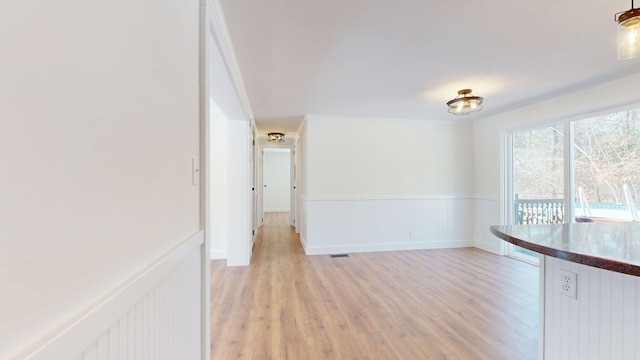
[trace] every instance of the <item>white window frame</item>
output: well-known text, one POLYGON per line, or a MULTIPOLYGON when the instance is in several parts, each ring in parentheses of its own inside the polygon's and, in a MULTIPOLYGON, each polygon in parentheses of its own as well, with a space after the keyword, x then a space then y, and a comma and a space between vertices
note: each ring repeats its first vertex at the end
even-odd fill
MULTIPOLYGON (((513 152, 513 136, 518 133, 545 128, 550 126, 559 125, 563 125, 563 160, 564 174, 563 178, 564 186, 564 194, 563 194, 565 213, 564 222, 575 222, 574 206, 575 200, 573 196, 566 196, 574 193, 574 181, 573 156, 574 152, 573 145, 573 122, 580 120, 585 119, 589 116, 583 118, 583 116, 562 121, 544 122, 538 123, 533 126, 504 129, 501 132, 501 145, 503 157, 501 160, 502 166, 502 182, 501 219, 503 224, 514 224, 514 205, 513 152)), ((539 259, 515 251, 515 245, 502 240, 501 249, 501 254, 535 265, 539 265, 539 259)))

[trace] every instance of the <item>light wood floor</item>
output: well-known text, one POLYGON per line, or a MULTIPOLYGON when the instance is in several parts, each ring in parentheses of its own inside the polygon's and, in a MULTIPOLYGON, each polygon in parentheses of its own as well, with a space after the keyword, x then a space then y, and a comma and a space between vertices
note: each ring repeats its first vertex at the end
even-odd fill
POLYGON ((297 236, 288 224, 288 213, 267 213, 264 226, 258 234, 251 265, 247 267, 226 267, 226 261, 212 261, 212 359, 492 359, 526 360, 537 358, 538 317, 538 269, 531 265, 471 248, 350 254, 347 258, 331 258, 327 256, 305 256, 297 236))

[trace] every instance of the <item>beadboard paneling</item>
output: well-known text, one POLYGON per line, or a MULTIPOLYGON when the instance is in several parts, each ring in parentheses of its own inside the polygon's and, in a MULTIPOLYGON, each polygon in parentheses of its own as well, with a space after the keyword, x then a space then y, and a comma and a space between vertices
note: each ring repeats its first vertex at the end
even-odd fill
POLYGON ((160 260, 122 289, 98 306, 46 344, 26 358, 34 360, 49 359, 103 360, 151 359, 155 360, 172 359, 201 359, 201 247, 204 233, 201 232, 160 260), (109 324, 100 330, 101 323, 109 324))
POLYGON ((546 256, 542 271, 545 277, 544 328, 545 359, 554 360, 574 359, 578 360, 597 359, 635 360, 640 358, 640 278, 574 263, 546 256), (561 283, 560 269, 566 270, 577 274, 577 299, 570 298, 560 293, 561 283))
POLYGON ((346 252, 361 252, 473 246, 473 226, 474 200, 466 197, 454 198, 418 198, 412 199, 404 198, 394 199, 390 197, 378 198, 366 198, 358 199, 303 199, 302 212, 304 224, 302 234, 307 255, 346 252))

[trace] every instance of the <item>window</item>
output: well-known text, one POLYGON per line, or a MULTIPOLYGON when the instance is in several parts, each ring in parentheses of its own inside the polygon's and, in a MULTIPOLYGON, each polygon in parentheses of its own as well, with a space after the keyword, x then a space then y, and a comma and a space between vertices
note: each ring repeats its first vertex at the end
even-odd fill
MULTIPOLYGON (((608 114, 577 121, 569 121, 533 129, 512 131, 507 138, 508 161, 507 184, 509 196, 507 206, 514 211, 509 212, 507 222, 514 224, 547 224, 573 222, 621 221, 640 220, 636 203, 640 189, 640 108, 608 114)), ((537 254, 508 244, 507 254, 531 262, 536 262, 537 254)))
MULTIPOLYGON (((512 207, 513 211, 511 224, 539 224, 562 223, 564 219, 564 138, 562 123, 557 125, 531 130, 511 133, 512 173, 512 207)), ((530 262, 537 262, 537 253, 532 252, 510 244, 507 250, 508 255, 530 262)))
POLYGON ((576 221, 620 221, 639 220, 635 203, 640 189, 640 110, 629 110, 575 122, 573 126, 574 130, 574 154, 573 168, 575 180, 576 197, 575 202, 576 221))

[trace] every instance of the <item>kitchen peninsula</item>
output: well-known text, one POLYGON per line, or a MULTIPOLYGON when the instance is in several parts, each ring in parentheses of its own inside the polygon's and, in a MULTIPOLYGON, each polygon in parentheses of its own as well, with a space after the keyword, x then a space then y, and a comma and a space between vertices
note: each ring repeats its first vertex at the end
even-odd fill
POLYGON ((513 225, 491 226, 491 232, 503 240, 540 254, 540 336, 539 359, 553 360, 562 359, 640 359, 640 222, 615 222, 597 223, 584 223, 541 225, 513 225))

